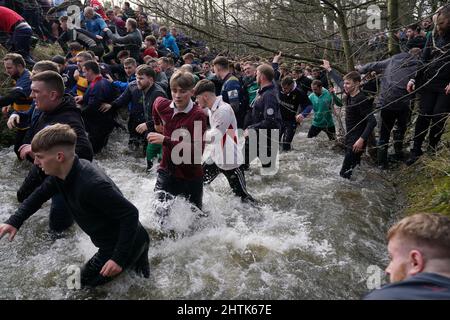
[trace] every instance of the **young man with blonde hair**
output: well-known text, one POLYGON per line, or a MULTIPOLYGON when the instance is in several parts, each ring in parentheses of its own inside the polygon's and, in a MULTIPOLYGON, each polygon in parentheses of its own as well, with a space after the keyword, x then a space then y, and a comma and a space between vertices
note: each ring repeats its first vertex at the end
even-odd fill
POLYGON ((450 299, 450 218, 439 214, 432 214, 418 213, 404 218, 389 229, 387 236, 390 262, 385 272, 389 275, 391 284, 385 286, 368 294, 365 299, 375 300, 400 299, 450 299))
POLYGON ((18 230, 28 218, 41 208, 42 204, 55 194, 61 193, 68 210, 83 231, 87 233, 94 244, 99 250, 82 268, 80 281, 82 286, 95 286, 103 284, 111 280, 125 269, 131 267, 148 278, 149 272, 148 252, 149 240, 148 234, 139 222, 137 208, 125 198, 119 189, 109 177, 99 168, 87 160, 79 159, 75 152, 77 134, 69 125, 57 123, 41 130, 34 137, 31 145, 35 158, 34 163, 42 169, 49 177, 20 206, 14 215, 9 218, 5 224, 0 224, 0 238, 9 233, 9 241, 13 240, 18 230))

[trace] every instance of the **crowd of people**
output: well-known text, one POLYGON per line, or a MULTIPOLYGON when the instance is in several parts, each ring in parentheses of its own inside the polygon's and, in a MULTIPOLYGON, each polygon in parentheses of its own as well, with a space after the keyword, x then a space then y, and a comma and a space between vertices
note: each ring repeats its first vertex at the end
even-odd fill
POLYGON ((135 12, 126 1, 123 8, 105 9, 98 0, 92 0, 83 6, 81 24, 76 26, 65 10, 72 1, 54 1, 48 8, 40 4, 41 11, 51 14, 37 20, 29 18, 27 8, 0 6, 0 30, 8 34, 6 47, 11 51, 2 58, 6 71, 17 85, 0 99, 3 114, 8 117, 8 127, 16 131, 14 150, 20 160, 28 160, 34 163, 17 194, 21 207, 0 229, 0 234, 9 233, 11 239, 26 219, 51 197, 50 230, 57 234, 69 228, 75 220, 100 250, 87 264, 82 274, 83 284, 100 285, 131 265, 148 277, 148 237, 139 222, 137 209, 124 198, 115 184, 90 161, 107 146, 110 133, 120 126, 116 116, 122 111, 128 114, 128 147, 146 159, 148 172, 157 172, 155 191, 161 204, 156 211, 162 226, 171 209, 165 204, 176 196, 182 196, 192 203, 193 209, 202 213, 203 186, 212 182, 221 172, 226 176, 232 190, 242 201, 257 205, 257 200, 246 190, 245 173, 254 159, 258 157, 263 168, 272 168, 279 152, 292 152, 292 144, 297 128, 309 117, 313 118, 306 137, 314 138, 323 131, 332 142, 342 137, 345 150, 340 176, 349 180, 367 149, 374 150, 381 170, 389 167, 388 153, 392 130, 394 154, 392 159, 411 165, 423 154, 422 145, 428 133, 430 152, 436 152, 450 112, 450 6, 441 7, 423 38, 417 27, 408 28, 408 40, 403 52, 384 60, 362 65, 342 76, 325 59, 320 67, 299 63, 290 67, 282 63, 282 52, 268 60, 254 56, 234 60, 222 55, 213 56, 208 49, 201 56, 190 50, 193 40, 177 32, 176 28, 149 24, 142 10, 135 12), (47 40, 59 43, 64 53, 36 63, 31 54, 31 39, 33 32, 47 40), (420 100, 412 147, 409 157, 405 156, 404 140, 416 99, 420 100), (205 142, 212 145, 212 152, 204 160, 205 142), (341 108, 345 114, 345 127, 341 122, 341 108), (375 133, 378 122, 378 142, 375 133))

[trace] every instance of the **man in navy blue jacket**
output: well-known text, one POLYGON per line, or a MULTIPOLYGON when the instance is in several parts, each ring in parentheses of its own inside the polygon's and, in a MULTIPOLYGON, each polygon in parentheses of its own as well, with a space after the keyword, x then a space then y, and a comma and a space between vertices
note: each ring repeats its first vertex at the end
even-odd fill
POLYGON ((275 74, 273 69, 270 65, 264 64, 257 67, 257 82, 260 88, 252 106, 252 118, 251 123, 244 132, 244 136, 249 137, 249 130, 255 130, 257 141, 257 151, 255 155, 252 151, 252 146, 248 143, 252 143, 252 139, 246 139, 245 169, 249 164, 256 156, 261 160, 263 168, 270 168, 277 156, 278 150, 278 145, 272 147, 272 139, 278 143, 278 137, 282 124, 282 119, 279 100, 278 91, 273 82, 275 74), (279 133, 275 138, 272 134, 272 129, 279 133), (262 152, 265 144, 266 145, 265 156, 262 152))
POLYGON ((387 236, 390 261, 386 271, 390 278, 391 283, 368 294, 364 299, 371 300, 384 300, 441 299, 450 300, 450 219, 444 215, 419 213, 402 219, 389 230, 387 236))
POLYGON ((94 153, 99 153, 107 143, 110 134, 115 126, 114 115, 113 111, 103 112, 99 110, 103 102, 109 103, 113 101, 115 97, 115 92, 111 84, 106 79, 102 77, 98 63, 94 61, 88 61, 83 64, 83 72, 89 84, 84 96, 78 96, 74 99, 79 103, 82 103, 82 114, 86 126, 86 130, 89 134, 89 139, 92 145, 94 153))

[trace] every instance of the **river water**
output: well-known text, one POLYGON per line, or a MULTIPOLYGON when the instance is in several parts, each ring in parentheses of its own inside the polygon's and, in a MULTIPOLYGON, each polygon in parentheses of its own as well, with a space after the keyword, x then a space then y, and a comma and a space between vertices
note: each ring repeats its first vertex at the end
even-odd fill
MULTIPOLYGON (((109 174, 125 195, 139 209, 141 222, 149 232, 152 240, 149 255, 152 276, 147 280, 127 272, 101 288, 72 290, 70 280, 78 268, 95 253, 96 249, 78 227, 72 227, 63 238, 54 240, 47 233, 49 203, 45 205, 22 226, 13 242, 2 239, 0 243, 0 299, 358 299, 375 286, 386 281, 382 272, 387 262, 385 236, 386 230, 398 216, 400 198, 388 176, 371 167, 365 162, 350 181, 340 178, 338 174, 343 158, 342 151, 334 147, 323 133, 314 139, 307 139, 305 124, 294 137, 294 151, 281 154, 278 174, 271 176, 259 175, 259 164, 254 162, 246 175, 248 190, 261 203, 259 208, 244 204, 232 194, 225 177, 220 176, 204 190, 204 207, 209 213, 208 217, 199 218, 190 210, 187 202, 181 198, 175 201, 169 223, 176 232, 175 237, 160 238, 158 221, 154 213, 154 194, 155 174, 145 174, 145 161, 129 153, 126 146, 127 133, 114 131, 107 148, 95 161, 109 174)), ((0 170, 0 221, 5 221, 18 205, 15 194, 30 165, 17 161, 11 147, 0 150, 1 163, 0 170)))

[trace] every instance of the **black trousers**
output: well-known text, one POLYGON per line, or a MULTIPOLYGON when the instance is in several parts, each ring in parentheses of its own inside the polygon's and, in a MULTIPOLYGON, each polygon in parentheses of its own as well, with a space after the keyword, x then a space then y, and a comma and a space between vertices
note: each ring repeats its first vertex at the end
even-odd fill
MULTIPOLYGON (((52 200, 49 217, 49 228, 51 231, 60 232, 64 231, 72 225, 74 220, 71 214, 68 210, 66 206, 62 194, 57 194, 52 197, 52 200)), ((34 165, 29 171, 27 176, 20 187, 17 193, 18 202, 22 202, 31 195, 32 192, 42 184, 46 177, 44 173, 40 170, 38 166, 34 165)))
POLYGON ((311 138, 315 137, 322 131, 324 131, 327 135, 330 141, 331 140, 336 140, 336 131, 334 126, 330 127, 326 127, 322 128, 311 125, 311 126, 308 132, 307 138, 311 138))
MULTIPOLYGON (((133 268, 139 274, 146 278, 149 278, 149 263, 148 259, 149 237, 144 228, 139 224, 137 233, 134 245, 127 261, 124 266, 121 266, 123 270, 133 268)), ((113 277, 105 277, 99 274, 104 265, 113 255, 114 250, 100 248, 96 254, 84 265, 81 271, 81 284, 84 288, 86 286, 93 287, 104 284, 114 279, 113 277)))
POLYGON ((297 126, 297 124, 295 120, 294 121, 284 120, 282 126, 282 128, 280 132, 280 140, 282 147, 282 151, 287 151, 291 150, 291 144, 294 137, 297 126))
MULTIPOLYGON (((273 159, 275 161, 279 148, 274 149, 275 153, 276 154, 272 154, 272 129, 266 129, 265 131, 261 130, 257 130, 256 149, 255 153, 255 146, 250 146, 250 139, 247 137, 245 140, 245 146, 244 144, 245 152, 245 167, 248 168, 250 163, 257 157, 261 160, 262 166, 264 168, 270 168, 273 159)), ((274 142, 278 143, 278 140, 274 142)))
POLYGON ((235 194, 245 201, 255 201, 251 195, 247 192, 244 172, 240 168, 236 168, 231 170, 224 170, 218 167, 215 163, 209 164, 204 163, 202 167, 204 171, 203 183, 207 184, 211 183, 220 173, 224 174, 228 181, 230 186, 235 194))
POLYGON ((394 137, 394 143, 403 143, 404 136, 407 129, 408 123, 410 119, 410 110, 406 105, 405 108, 398 110, 394 110, 382 109, 380 114, 381 118, 381 122, 380 135, 378 145, 381 146, 388 145, 389 143, 391 132, 395 124, 397 124, 397 128, 394 137))
POLYGON ((18 130, 17 128, 16 132, 14 146, 14 151, 19 159, 20 159, 20 155, 19 151, 18 151, 21 145, 23 145, 23 141, 25 137, 28 130, 29 129, 23 130, 18 130))
POLYGON ((145 121, 144 117, 138 114, 130 114, 127 126, 128 126, 129 137, 129 141, 128 143, 130 147, 133 147, 138 148, 142 146, 145 155, 146 145, 147 147, 147 141, 144 136, 144 135, 139 133, 136 131, 136 127, 140 124, 144 123, 145 121))
POLYGON ((362 152, 358 152, 358 153, 354 152, 351 147, 346 147, 345 155, 343 163, 340 172, 340 176, 349 180, 351 176, 354 168, 358 165, 360 164, 361 156, 362 156, 362 152))
POLYGON ((168 172, 164 170, 160 170, 159 169, 154 191, 158 193, 158 197, 161 202, 164 202, 172 199, 176 196, 180 195, 184 197, 196 206, 201 210, 202 209, 203 187, 203 179, 202 177, 195 180, 186 180, 178 178, 174 176, 168 172))
POLYGON ((419 109, 420 114, 417 119, 415 129, 414 144, 413 149, 420 153, 423 142, 429 130, 429 147, 436 148, 443 132, 446 120, 450 112, 450 95, 446 95, 445 92, 437 93, 439 92, 426 91, 422 91, 419 109))
POLYGON ((104 120, 108 123, 102 123, 101 120, 93 121, 95 120, 87 120, 87 122, 85 118, 86 130, 88 133, 88 137, 93 149, 94 154, 99 153, 107 144, 110 135, 114 128, 114 122, 111 120, 104 120))

